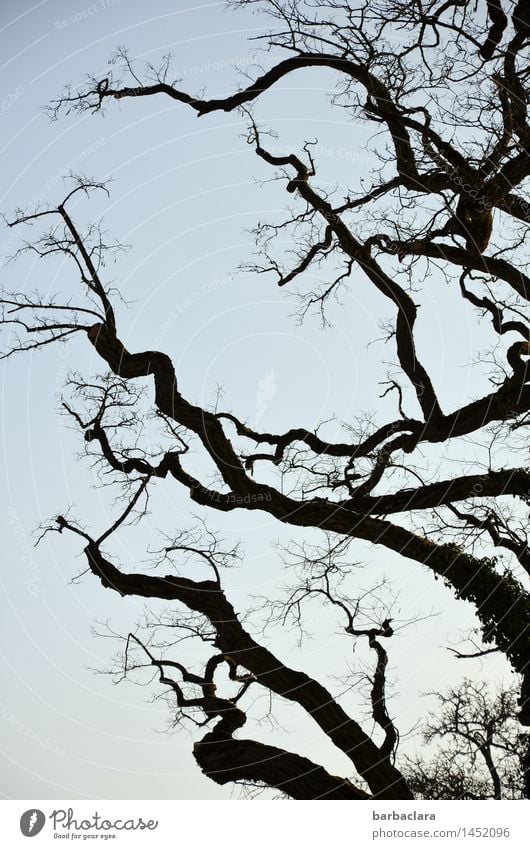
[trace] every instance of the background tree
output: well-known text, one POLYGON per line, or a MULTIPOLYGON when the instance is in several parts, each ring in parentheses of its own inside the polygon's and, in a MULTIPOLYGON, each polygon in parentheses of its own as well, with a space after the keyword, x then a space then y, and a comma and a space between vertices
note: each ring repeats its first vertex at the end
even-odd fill
POLYGON ((478 18, 472 3, 351 5, 347 3, 249 2, 234 5, 262 8, 274 18, 264 44, 287 55, 236 93, 210 100, 182 90, 171 76, 171 59, 141 71, 123 49, 116 53, 113 75, 67 90, 51 108, 54 118, 64 111, 100 111, 111 101, 162 95, 191 108, 197 115, 242 109, 248 120, 248 142, 294 198, 295 205, 283 221, 258 223, 255 233, 261 256, 249 268, 274 275, 280 287, 301 281, 300 314, 316 306, 325 320, 327 300, 365 277, 392 307, 394 319, 385 329, 395 356, 385 392, 396 394, 396 415, 390 422, 374 417, 347 423, 341 440, 332 440, 316 422, 271 434, 248 426, 239 412, 197 406, 182 395, 171 358, 160 351, 129 352, 120 340, 118 298, 106 279, 105 259, 116 246, 99 227, 78 225, 71 210, 80 195, 106 189, 105 184, 79 177, 58 206, 16 211, 8 226, 44 225, 40 235, 22 247, 43 257, 69 256, 82 287, 62 298, 6 291, 3 322, 19 331, 6 356, 83 334, 109 370, 93 378, 72 375, 65 411, 81 429, 90 454, 121 487, 126 504, 111 525, 95 536, 67 514, 47 529, 77 534, 83 541, 88 569, 115 592, 177 603, 189 612, 157 623, 199 639, 209 651, 199 673, 182 664, 171 638, 127 636, 122 670, 154 667, 175 703, 178 714, 210 727, 193 749, 201 769, 216 782, 249 782, 274 787, 295 798, 411 798, 413 790, 396 762, 399 720, 388 711, 386 689, 387 639, 393 636, 392 618, 374 586, 368 594, 343 591, 344 567, 336 562, 344 542, 364 539, 419 563, 475 608, 484 645, 502 651, 521 680, 518 722, 530 725, 529 559, 525 528, 530 480, 524 437, 530 403, 528 362, 530 334, 525 310, 530 288, 524 253, 528 224, 527 179, 530 172, 526 50, 530 32, 525 3, 484 3, 478 18), (372 734, 318 681, 285 665, 252 635, 223 592, 219 570, 235 555, 193 528, 165 541, 156 563, 193 554, 211 570, 205 579, 118 567, 106 547, 126 522, 142 519, 153 481, 170 477, 186 488, 192 501, 213 511, 263 510, 285 525, 319 529, 329 534, 324 548, 301 554, 306 573, 292 588, 282 610, 302 623, 306 604, 319 599, 334 608, 352 640, 366 640, 374 659, 369 694, 372 734), (345 190, 320 186, 312 139, 299 151, 286 153, 270 142, 249 108, 286 76, 311 67, 336 73, 335 106, 374 124, 377 165, 368 185, 345 190), (489 355, 491 391, 447 412, 427 365, 436 352, 418 349, 418 296, 436 266, 462 294, 462 310, 472 305, 476 319, 490 321, 497 341, 489 355), (257 686, 298 704, 352 763, 353 778, 337 778, 303 756, 238 736, 246 718, 248 694, 257 686), (140 413, 135 379, 149 376, 155 385, 152 421, 140 413), (324 284, 309 294, 303 290, 304 272, 318 266, 324 284), (469 442, 482 449, 485 460, 469 457, 469 442), (288 238, 295 243, 290 255, 281 247, 288 238), (198 472, 194 452, 204 458, 198 472))
POLYGON ((516 720, 516 692, 509 690, 498 692, 492 697, 486 683, 464 679, 461 686, 437 694, 438 710, 429 717, 423 732, 424 742, 440 741, 440 749, 428 763, 420 756, 408 762, 407 779, 414 792, 424 799, 482 799, 523 798, 524 794, 528 735, 522 734, 516 720))

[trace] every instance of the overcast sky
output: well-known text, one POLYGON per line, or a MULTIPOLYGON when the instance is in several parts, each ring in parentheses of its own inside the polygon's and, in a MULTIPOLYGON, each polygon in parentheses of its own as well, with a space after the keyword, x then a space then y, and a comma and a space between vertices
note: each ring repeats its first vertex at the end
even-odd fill
MULTIPOLYGON (((168 0, 99 0, 91 5, 55 0, 33 4, 6 0, 0 10, 2 72, 1 209, 6 213, 35 202, 58 203, 64 191, 62 177, 70 171, 113 180, 110 198, 96 197, 75 210, 85 223, 103 216, 105 224, 130 249, 105 270, 130 307, 119 306, 120 335, 132 351, 155 347, 173 356, 182 392, 191 400, 213 405, 219 384, 223 389, 223 406, 263 429, 279 431, 291 426, 311 427, 333 416, 348 422, 357 414, 382 407, 380 382, 393 352, 382 340, 380 320, 393 314, 359 272, 330 313, 332 328, 322 329, 317 316, 300 325, 292 317, 296 302, 268 276, 240 273, 237 265, 252 258, 253 243, 248 229, 259 220, 277 217, 287 201, 282 183, 256 183, 272 175, 245 142, 242 117, 218 112, 198 120, 194 112, 160 97, 111 103, 105 116, 75 115, 52 123, 42 110, 68 82, 77 83, 88 72, 104 77, 114 48, 125 44, 134 58, 154 63, 169 50, 184 89, 218 96, 233 90, 244 71, 252 74, 250 37, 263 28, 258 18, 216 3, 190 4, 168 0)), ((5 798, 228 798, 233 794, 201 776, 191 754, 192 737, 185 731, 165 734, 170 715, 164 703, 149 701, 156 689, 113 683, 103 672, 116 647, 91 633, 98 620, 126 633, 142 615, 142 601, 115 597, 88 575, 71 584, 84 567, 79 542, 54 535, 35 550, 33 529, 69 506, 92 529, 102 531, 113 514, 112 494, 95 488, 91 467, 78 458, 83 442, 59 413, 59 399, 68 369, 77 368, 87 375, 103 370, 84 340, 76 337, 70 345, 3 362, 2 388, 5 483, 2 493, 1 645, 0 748, 3 758, 0 791, 5 798)), ((385 572, 400 595, 400 619, 434 615, 403 631, 392 644, 391 664, 401 675, 393 703, 402 716, 401 733, 411 730, 427 706, 419 695, 470 669, 456 668, 444 646, 473 622, 468 609, 420 568, 388 552, 358 543, 352 549, 353 559, 371 564, 357 579, 366 585, 385 572)), ((328 105, 333 75, 312 71, 289 78, 261 99, 255 111, 260 123, 278 131, 277 143, 298 151, 305 140, 318 138, 319 180, 356 188, 372 163, 364 148, 372 129, 328 105)), ((471 309, 458 313, 459 295, 434 276, 417 300, 421 305, 418 339, 444 405, 449 409, 468 397, 471 379, 468 365, 488 340, 471 309)), ((210 526, 243 541, 244 561, 226 577, 227 592, 239 611, 249 605, 251 594, 273 595, 284 578, 274 540, 305 536, 278 527, 265 513, 210 515, 210 526)), ((327 685, 345 689, 331 678, 365 655, 351 655, 351 645, 328 618, 317 624, 315 638, 298 652, 293 635, 275 635, 273 649, 280 657, 324 678, 327 685)), ((155 489, 151 515, 143 528, 125 533, 112 544, 122 563, 132 569, 160 531, 193 525, 189 502, 176 483, 162 482, 155 489)), ((296 710, 282 706, 275 740, 322 762, 333 772, 348 774, 348 764, 296 710)), ((33 261, 4 267, 1 281, 8 288, 53 290, 71 271, 33 261)), ((19 234, 1 228, 0 251, 3 261, 16 249, 19 234)), ((499 660, 485 667, 494 678, 508 673, 499 660)), ((473 394, 488 389, 484 377, 474 374, 473 394)), ((270 728, 257 726, 255 736, 269 740, 270 728)), ((360 700, 350 692, 344 703, 353 708, 360 700)), ((256 706, 257 717, 266 713, 266 703, 256 706)))

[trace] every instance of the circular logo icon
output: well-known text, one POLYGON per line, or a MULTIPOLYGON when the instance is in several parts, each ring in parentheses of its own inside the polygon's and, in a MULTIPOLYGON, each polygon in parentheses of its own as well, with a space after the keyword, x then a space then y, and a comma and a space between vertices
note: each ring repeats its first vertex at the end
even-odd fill
POLYGON ((23 813, 20 819, 20 829, 23 835, 27 837, 33 837, 40 833, 45 824, 46 818, 45 814, 40 809, 29 809, 23 813))

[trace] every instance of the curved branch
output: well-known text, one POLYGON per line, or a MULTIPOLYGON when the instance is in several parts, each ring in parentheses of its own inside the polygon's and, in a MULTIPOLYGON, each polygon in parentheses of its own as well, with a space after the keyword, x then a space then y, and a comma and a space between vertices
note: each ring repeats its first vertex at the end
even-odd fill
POLYGON ((347 780, 331 775, 322 767, 302 756, 273 746, 247 739, 234 739, 215 729, 194 745, 193 752, 196 760, 204 773, 211 779, 221 785, 231 782, 252 781, 264 782, 295 799, 306 800, 366 800, 372 798, 347 780))
POLYGON ((503 259, 491 257, 443 243, 439 244, 428 240, 416 240, 409 242, 393 242, 388 244, 388 252, 404 255, 422 256, 444 260, 466 269, 480 271, 501 279, 508 283, 518 295, 526 300, 530 300, 530 278, 507 261, 503 259))
POLYGON ((525 469, 515 468, 502 470, 481 475, 464 475, 456 478, 423 485, 414 489, 403 489, 396 493, 360 498, 354 497, 351 502, 354 507, 367 513, 384 515, 403 511, 434 508, 457 501, 475 498, 508 495, 527 495, 530 489, 530 473, 525 469))
POLYGON ((346 754, 366 781, 376 798, 412 798, 399 772, 382 757, 379 749, 363 731, 334 700, 327 689, 304 673, 286 667, 270 652, 255 642, 241 625, 233 608, 216 582, 208 581, 197 582, 183 577, 166 576, 162 578, 147 574, 124 573, 103 556, 96 542, 92 540, 84 549, 90 569, 100 580, 103 585, 121 594, 180 601, 190 609, 199 612, 208 618, 216 630, 216 646, 253 674, 256 680, 277 694, 300 705, 338 748, 346 754))

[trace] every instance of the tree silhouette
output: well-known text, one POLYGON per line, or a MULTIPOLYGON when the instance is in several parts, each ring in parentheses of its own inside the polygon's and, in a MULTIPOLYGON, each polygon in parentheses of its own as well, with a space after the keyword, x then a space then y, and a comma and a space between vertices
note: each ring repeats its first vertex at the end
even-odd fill
POLYGON ((440 739, 442 746, 432 759, 426 762, 422 756, 409 760, 406 772, 409 785, 419 797, 427 799, 483 799, 522 798, 524 793, 528 735, 520 733, 516 719, 516 694, 512 689, 499 692, 492 697, 485 683, 464 679, 461 686, 437 694, 438 708, 426 723, 423 735, 426 744, 440 739))
MULTIPOLYGON (((102 375, 70 378, 73 400, 64 401, 65 412, 77 423, 92 456, 126 488, 127 504, 117 519, 96 538, 69 516, 59 516, 45 531, 70 532, 82 538, 88 567, 104 586, 120 594, 178 603, 179 615, 151 623, 151 633, 170 625, 206 645, 210 656, 199 673, 181 663, 175 641, 127 636, 122 661, 123 674, 151 667, 169 693, 177 715, 209 729, 194 747, 194 756, 205 774, 220 784, 242 782, 273 787, 296 799, 409 799, 424 794, 419 776, 397 762, 398 720, 389 713, 386 690, 387 642, 393 635, 392 620, 373 587, 366 599, 341 589, 348 565, 341 556, 344 543, 364 539, 419 563, 475 609, 482 637, 476 653, 502 651, 519 677, 518 722, 530 726, 530 557, 526 536, 530 475, 525 463, 524 432, 530 421, 530 332, 525 309, 530 293, 525 250, 530 214, 527 193, 530 170, 530 127, 527 114, 529 73, 524 54, 530 34, 526 2, 474 2, 403 3, 396 0, 369 3, 242 0, 231 5, 261 9, 272 17, 272 29, 262 37, 267 48, 285 51, 285 58, 227 97, 206 99, 180 89, 166 56, 158 68, 139 69, 122 48, 115 57, 112 76, 67 89, 51 106, 52 118, 73 111, 99 112, 116 101, 160 96, 187 106, 199 116, 240 110, 248 121, 248 142, 294 198, 295 207, 281 223, 259 223, 255 231, 261 257, 251 270, 272 274, 280 287, 304 280, 304 271, 318 265, 324 284, 300 297, 301 314, 316 306, 324 316, 328 300, 360 274, 389 302, 395 315, 387 336, 397 359, 386 390, 397 399, 393 420, 352 423, 340 442, 327 440, 317 422, 297 423, 285 432, 262 432, 245 424, 244 413, 199 407, 183 396, 171 357, 160 351, 129 352, 120 340, 116 295, 105 280, 104 257, 116 247, 98 226, 78 226, 71 213, 72 201, 107 186, 78 176, 59 206, 16 212, 8 226, 43 225, 39 235, 21 248, 42 256, 67 255, 80 281, 75 299, 4 292, 3 323, 16 331, 5 357, 82 333, 108 370, 102 375), (284 525, 320 529, 326 536, 324 547, 293 552, 301 567, 288 598, 271 616, 293 617, 301 626, 309 601, 332 605, 353 641, 366 641, 373 659, 368 698, 373 732, 369 733, 319 681, 286 665, 251 633, 224 593, 220 573, 237 555, 205 527, 178 532, 160 549, 157 564, 171 566, 167 572, 126 570, 115 565, 104 544, 128 521, 142 519, 152 480, 171 477, 187 490, 191 501, 211 511, 261 510, 284 525), (314 144, 309 140, 299 152, 277 153, 251 111, 263 95, 286 77, 312 67, 335 72, 334 107, 374 125, 377 159, 369 186, 343 192, 320 187, 314 144), (496 344, 491 370, 492 391, 446 411, 417 344, 417 294, 436 268, 461 293, 462 309, 491 324, 496 344), (297 704, 352 764, 353 777, 336 777, 304 756, 239 736, 246 719, 246 693, 260 687, 297 704), (155 453, 143 445, 136 379, 150 376, 154 385, 153 417, 168 446, 155 453), (446 474, 440 464, 428 479, 419 471, 419 456, 449 444, 462 461, 457 474, 446 474), (191 473, 187 455, 192 444, 216 471, 216 484, 191 473), (488 464, 464 471, 468 440, 491 447, 488 464), (208 565, 211 577, 201 581, 177 573, 193 557, 208 565), (277 242, 289 238, 295 245, 290 263, 277 242), (265 482, 270 468, 282 475, 282 487, 265 482), (218 687, 222 669, 229 683, 218 687)), ((452 697, 446 699, 431 734, 438 736, 452 697)), ((530 778, 521 770, 522 793, 530 794, 530 778)))

